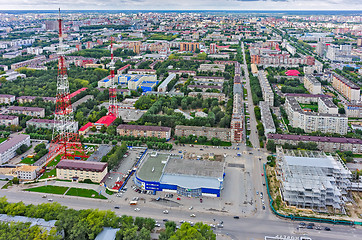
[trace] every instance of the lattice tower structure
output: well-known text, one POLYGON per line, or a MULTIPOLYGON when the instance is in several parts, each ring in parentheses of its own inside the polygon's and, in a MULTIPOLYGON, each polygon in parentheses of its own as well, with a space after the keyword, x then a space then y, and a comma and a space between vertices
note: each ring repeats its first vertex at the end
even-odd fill
POLYGON ((112 115, 116 117, 118 117, 118 109, 116 88, 115 81, 115 65, 113 55, 113 40, 111 37, 111 45, 110 47, 111 53, 110 72, 109 81, 111 81, 109 91, 109 104, 108 115, 112 115))

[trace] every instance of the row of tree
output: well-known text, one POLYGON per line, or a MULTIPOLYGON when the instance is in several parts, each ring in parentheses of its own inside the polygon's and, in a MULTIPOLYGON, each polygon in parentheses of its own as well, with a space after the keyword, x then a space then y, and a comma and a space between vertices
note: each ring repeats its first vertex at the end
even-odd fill
POLYGON ((102 158, 101 162, 107 162, 108 164, 108 170, 112 170, 114 167, 118 165, 123 158, 124 155, 127 151, 127 146, 125 142, 120 146, 116 145, 112 148, 112 149, 107 155, 102 158))

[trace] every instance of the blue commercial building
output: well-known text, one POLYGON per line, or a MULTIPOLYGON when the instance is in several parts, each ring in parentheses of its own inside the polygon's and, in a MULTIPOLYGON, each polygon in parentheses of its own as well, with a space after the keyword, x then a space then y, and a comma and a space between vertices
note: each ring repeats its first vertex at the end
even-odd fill
POLYGON ((176 156, 155 152, 147 153, 135 175, 135 184, 145 190, 160 191, 168 191, 176 193, 183 196, 192 197, 210 196, 219 197, 223 188, 223 182, 225 175, 225 162, 195 160, 183 159, 181 155, 176 156))

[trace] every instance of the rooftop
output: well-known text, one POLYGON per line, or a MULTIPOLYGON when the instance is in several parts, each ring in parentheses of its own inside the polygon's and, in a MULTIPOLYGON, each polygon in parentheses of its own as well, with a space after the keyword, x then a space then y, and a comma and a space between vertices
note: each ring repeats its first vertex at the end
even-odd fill
POLYGON ((158 153, 156 154, 150 153, 152 154, 148 153, 147 154, 142 163, 142 164, 137 172, 138 177, 146 181, 159 181, 162 175, 162 173, 167 161, 170 156, 169 154, 162 154, 158 153))
POLYGON ((152 126, 136 125, 132 125, 122 124, 118 126, 117 129, 135 130, 146 131, 170 131, 171 129, 172 128, 166 127, 156 126, 152 126))
POLYGON ((12 136, 11 134, 9 139, 5 141, 0 144, 0 154, 4 153, 5 152, 11 148, 18 143, 28 138, 30 139, 30 137, 29 135, 21 134, 13 134, 12 136))
POLYGON ((99 162, 90 162, 78 160, 61 160, 56 167, 56 168, 63 169, 72 169, 77 170, 90 171, 101 172, 106 168, 108 164, 107 163, 99 162))
POLYGON ((32 107, 26 107, 16 106, 12 106, 8 108, 8 110, 21 111, 36 111, 34 112, 44 111, 44 108, 32 107))

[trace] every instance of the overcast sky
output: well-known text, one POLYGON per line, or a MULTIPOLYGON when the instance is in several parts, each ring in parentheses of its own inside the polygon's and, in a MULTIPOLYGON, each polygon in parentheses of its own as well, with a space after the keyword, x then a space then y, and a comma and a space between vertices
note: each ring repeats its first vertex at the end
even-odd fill
POLYGON ((0 10, 55 10, 59 7, 64 10, 362 10, 362 0, 268 0, 264 1, 254 0, 0 0, 0 10))

